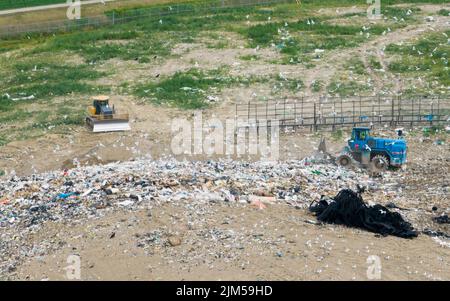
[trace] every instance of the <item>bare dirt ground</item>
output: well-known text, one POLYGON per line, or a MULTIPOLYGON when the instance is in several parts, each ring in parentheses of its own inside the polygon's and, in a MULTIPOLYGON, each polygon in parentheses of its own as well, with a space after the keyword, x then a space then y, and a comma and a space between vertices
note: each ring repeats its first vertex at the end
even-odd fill
POLYGON ((205 207, 206 214, 198 228, 190 229, 187 220, 188 213, 174 204, 137 212, 119 212, 98 220, 93 220, 81 225, 48 225, 31 239, 38 245, 40 240, 53 236, 56 244, 63 245, 57 252, 31 259, 17 271, 17 279, 42 280, 65 280, 68 255, 78 254, 81 258, 81 275, 83 280, 367 280, 368 259, 370 255, 380 256, 382 265, 382 280, 450 280, 449 248, 440 247, 426 236, 411 240, 388 237, 381 238, 367 232, 343 227, 311 225, 306 221, 315 219, 303 210, 297 210, 285 205, 274 205, 262 210, 242 206, 216 205, 205 207), (175 242, 179 240, 181 245, 160 245, 150 248, 147 253, 139 244, 139 238, 151 231, 163 228, 175 242), (221 233, 242 233, 236 247, 225 237, 212 242, 203 235, 212 229, 220 229, 221 233))
MULTIPOLYGON (((13 279, 66 279, 67 255, 81 255, 83 280, 327 280, 367 280, 368 255, 379 255, 382 265, 382 280, 450 280, 450 247, 440 245, 429 236, 422 235, 412 240, 390 237, 379 237, 365 231, 336 226, 310 224, 315 218, 305 210, 282 204, 269 205, 265 210, 258 210, 242 204, 211 204, 205 207, 202 215, 198 216, 199 228, 190 229, 187 216, 194 213, 187 211, 179 204, 173 203, 135 211, 117 210, 100 219, 89 219, 74 224, 69 220, 63 223, 50 222, 26 240, 24 244, 37 246, 51 237, 52 250, 28 259, 9 275, 13 279), (140 245, 143 236, 156 229, 164 229, 165 238, 174 237, 175 243, 156 245, 146 249, 140 245), (237 245, 229 246, 226 239, 208 240, 208 231, 216 228, 222 233, 241 233, 237 245)), ((128 133, 91 134, 87 128, 75 128, 72 133, 46 135, 36 140, 18 141, 2 146, 0 168, 10 174, 13 170, 19 175, 74 167, 74 160, 89 165, 128 160, 143 156, 158 158, 170 154, 171 124, 174 117, 192 118, 192 112, 143 104, 129 95, 114 95, 112 100, 118 107, 130 111, 132 131, 128 133)), ((449 17, 435 16, 436 22, 413 25, 386 34, 350 51, 331 51, 312 70, 297 66, 264 64, 264 59, 256 62, 234 64, 241 55, 252 54, 255 50, 239 48, 239 43, 232 49, 212 50, 200 45, 188 45, 194 49, 177 48, 181 57, 166 61, 163 66, 131 66, 127 63, 110 61, 119 71, 121 64, 127 64, 126 71, 102 80, 120 83, 123 78, 143 78, 157 74, 171 74, 189 68, 195 60, 201 68, 215 68, 228 63, 235 74, 283 74, 302 78, 307 88, 298 95, 315 95, 309 88, 313 81, 319 79, 327 83, 340 71, 340 65, 349 58, 360 57, 367 64, 367 53, 374 53, 385 67, 383 48, 391 43, 409 40, 432 30, 449 28, 449 17)), ((449 211, 450 195, 434 195, 432 190, 448 187, 450 151, 448 145, 432 145, 433 141, 427 141, 407 136, 409 144, 409 161, 407 169, 393 174, 405 186, 401 193, 410 201, 396 205, 414 209, 408 215, 422 229, 427 227, 449 233, 448 225, 437 225, 430 220, 436 213, 430 208, 437 205, 439 213, 449 211), (439 150, 431 153, 430 148, 439 150)), ((204 116, 234 117, 234 103, 247 101, 269 92, 270 88, 262 85, 250 88, 226 89, 221 94, 219 103, 204 111, 204 116)), ((321 135, 305 131, 281 136, 281 159, 300 159, 312 153, 317 146, 321 135)), ((374 76, 376 86, 380 89, 385 85, 394 83, 393 93, 402 89, 401 82, 389 76, 374 76)), ((328 144, 332 151, 338 151, 345 143, 344 139, 333 141, 328 133, 322 133, 328 138, 328 144)), ((385 204, 393 197, 379 191, 376 196, 369 196, 368 200, 385 204)), ((442 6, 419 6, 434 15, 442 6)), ((278 54, 265 49, 261 54, 267 60, 278 54)), ((206 160, 207 156, 185 158, 189 160, 206 160)))

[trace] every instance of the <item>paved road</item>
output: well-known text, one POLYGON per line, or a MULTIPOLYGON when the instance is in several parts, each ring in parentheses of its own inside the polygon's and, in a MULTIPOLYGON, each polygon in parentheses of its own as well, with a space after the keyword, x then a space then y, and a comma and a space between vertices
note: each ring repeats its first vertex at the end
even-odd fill
MULTIPOLYGON (((0 12, 0 16, 3 15, 7 15, 26 12, 30 12, 44 10, 69 7, 70 4, 66 3, 62 3, 60 4, 46 5, 30 7, 20 8, 16 9, 2 10, 0 12)), ((80 4, 84 5, 102 3, 117 1, 118 0, 82 0, 80 4)))

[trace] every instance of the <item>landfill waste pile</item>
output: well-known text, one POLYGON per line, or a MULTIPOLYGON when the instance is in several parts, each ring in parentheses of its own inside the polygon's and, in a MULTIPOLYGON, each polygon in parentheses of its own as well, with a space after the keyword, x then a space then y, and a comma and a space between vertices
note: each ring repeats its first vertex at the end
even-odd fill
POLYGON ((310 211, 316 214, 318 220, 323 222, 332 223, 367 229, 373 232, 379 233, 383 235, 392 235, 404 238, 410 238, 417 237, 417 233, 413 228, 410 223, 406 222, 399 213, 389 211, 389 209, 381 205, 377 204, 373 206, 367 206, 362 199, 361 194, 348 189, 343 189, 333 199, 329 200, 323 198, 316 204, 310 206, 310 211))
MULTIPOLYGON (((51 223, 69 225, 84 224, 88 221, 100 219, 113 213, 153 210, 169 204, 180 208, 189 220, 188 227, 195 229, 213 212, 225 206, 240 208, 244 206, 260 211, 269 211, 272 205, 287 205, 291 210, 307 212, 312 200, 319 200, 323 195, 334 196, 339 190, 361 186, 366 188, 365 195, 369 203, 395 203, 398 207, 391 205, 393 211, 402 210, 402 214, 419 232, 429 229, 437 239, 447 239, 441 235, 447 230, 436 229, 431 213, 420 210, 404 210, 410 202, 410 196, 404 185, 399 184, 399 174, 388 172, 381 177, 372 178, 363 168, 343 168, 332 163, 326 158, 321 158, 272 162, 246 162, 229 160, 189 161, 178 161, 172 158, 153 160, 143 158, 132 161, 111 163, 106 165, 81 167, 26 176, 9 175, 0 181, 0 277, 11 274, 27 259, 43 256, 61 248, 65 243, 61 238, 47 237, 37 242, 27 239, 51 223)), ((203 248, 193 248, 190 252, 178 257, 179 263, 205 262, 205 256, 230 260, 241 258, 239 253, 231 253, 226 249, 233 245, 238 252, 243 252, 245 244, 261 245, 262 251, 282 255, 276 245, 287 242, 284 236, 267 237, 251 231, 219 229, 216 221, 207 227, 197 231, 196 238, 186 239, 183 243, 192 243, 199 238, 203 240, 203 248), (219 241, 224 249, 214 251, 219 241)), ((146 233, 135 234, 135 244, 150 254, 154 248, 164 248, 182 243, 178 236, 162 228, 154 228, 146 233)), ((175 251, 168 247, 166 257, 168 262, 172 262, 175 251)), ((113 232, 107 235, 112 239, 117 235, 113 232)), ((446 210, 441 205, 438 211, 446 210)))
POLYGON ((351 170, 329 164, 313 164, 307 159, 282 162, 254 162, 250 163, 226 160, 199 162, 177 161, 173 159, 156 161, 141 159, 136 161, 112 163, 106 165, 82 167, 69 170, 51 172, 23 177, 14 176, 0 182, 1 207, 0 224, 1 228, 14 227, 33 228, 48 220, 56 221, 76 217, 95 215, 101 215, 103 209, 114 208, 134 208, 154 202, 174 202, 185 199, 201 203, 208 202, 219 202, 262 203, 280 201, 301 208, 307 208, 311 200, 347 187, 354 187, 358 184, 374 189, 380 185, 390 185, 378 179, 370 178, 363 170, 355 169, 351 170))

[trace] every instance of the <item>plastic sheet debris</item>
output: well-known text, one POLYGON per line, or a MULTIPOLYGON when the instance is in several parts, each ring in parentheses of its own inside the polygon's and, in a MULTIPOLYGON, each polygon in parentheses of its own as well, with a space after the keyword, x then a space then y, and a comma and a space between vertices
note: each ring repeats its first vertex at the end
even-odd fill
POLYGON ((251 207, 261 210, 265 209, 268 207, 260 200, 257 199, 253 200, 250 204, 251 207))
POLYGON ((450 248, 450 242, 447 242, 438 237, 433 237, 432 239, 442 247, 450 248))
POLYGON ((443 215, 436 217, 433 218, 433 220, 440 224, 450 224, 450 219, 448 215, 444 214, 443 215))
POLYGON ((128 200, 120 202, 119 201, 118 205, 124 207, 128 207, 134 204, 134 201, 128 200))
POLYGON ((75 192, 72 192, 68 193, 61 193, 57 195, 54 199, 56 200, 60 199, 58 200, 63 200, 67 199, 71 197, 75 197, 79 195, 79 193, 75 192))
POLYGON ((322 198, 317 205, 311 204, 310 211, 316 214, 318 220, 324 222, 345 225, 352 227, 363 228, 375 233, 379 233, 383 235, 392 235, 404 238, 410 238, 417 237, 417 233, 413 228, 410 223, 404 221, 400 214, 393 212, 381 205, 367 206, 364 202, 360 194, 349 189, 343 189, 333 199, 329 200, 322 198))
POLYGON ((276 198, 274 197, 260 196, 250 195, 248 199, 250 203, 258 202, 258 201, 264 204, 274 204, 276 200, 276 198))

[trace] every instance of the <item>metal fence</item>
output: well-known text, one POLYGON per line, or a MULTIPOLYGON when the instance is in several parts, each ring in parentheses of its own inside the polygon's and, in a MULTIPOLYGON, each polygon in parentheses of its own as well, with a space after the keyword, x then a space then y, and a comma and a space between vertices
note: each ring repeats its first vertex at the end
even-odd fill
POLYGON ((83 18, 75 20, 71 20, 67 19, 36 23, 12 25, 0 27, 0 37, 4 38, 14 36, 37 33, 46 33, 65 32, 87 28, 92 28, 104 26, 109 26, 146 18, 151 19, 160 19, 164 17, 173 15, 190 14, 220 13, 230 9, 240 8, 252 6, 269 5, 294 2, 292 0, 215 0, 205 2, 179 3, 161 6, 154 6, 146 8, 123 10, 113 10, 102 15, 83 18))
POLYGON ((396 125, 433 124, 447 121, 450 115, 450 96, 440 96, 426 97, 422 96, 396 97, 379 96, 377 97, 356 97, 352 98, 332 97, 322 97, 318 99, 301 98, 295 99, 272 100, 265 102, 252 102, 236 104, 236 109, 235 117, 246 126, 269 126, 275 119, 281 127, 309 127, 312 131, 321 128, 331 128, 347 126, 353 126, 396 125))

